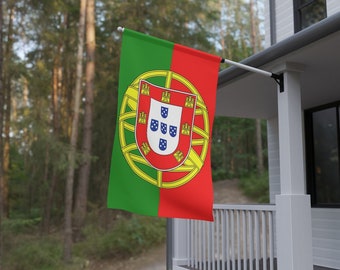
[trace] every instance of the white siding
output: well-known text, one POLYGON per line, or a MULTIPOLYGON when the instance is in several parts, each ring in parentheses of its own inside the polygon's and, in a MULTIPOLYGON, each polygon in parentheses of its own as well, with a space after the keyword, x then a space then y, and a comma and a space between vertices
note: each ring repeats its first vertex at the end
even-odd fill
POLYGON ((331 268, 336 269, 340 269, 340 209, 320 208, 312 208, 312 224, 313 246, 313 260, 315 265, 320 265, 331 268))
POLYGON ((270 197, 270 203, 275 203, 275 195, 280 194, 280 173, 279 152, 279 148, 278 125, 278 118, 274 118, 267 121, 267 128, 268 150, 268 159, 269 175, 270 197))
POLYGON ((275 6, 276 14, 276 24, 277 38, 277 42, 281 41, 293 35, 294 33, 294 15, 293 4, 293 0, 276 0, 275 6))
MULTIPOLYGON (((293 0, 275 0, 275 6, 276 28, 277 42, 281 41, 293 35, 294 33, 294 9, 293 0)), ((266 32, 265 40, 265 44, 266 48, 270 46, 270 20, 269 1, 271 0, 265 0, 265 34, 266 32)), ((340 0, 327 0, 327 15, 328 17, 340 12, 340 0)))
POLYGON ((328 0, 327 3, 327 15, 328 17, 335 14, 335 13, 340 12, 340 1, 338 0, 328 0))

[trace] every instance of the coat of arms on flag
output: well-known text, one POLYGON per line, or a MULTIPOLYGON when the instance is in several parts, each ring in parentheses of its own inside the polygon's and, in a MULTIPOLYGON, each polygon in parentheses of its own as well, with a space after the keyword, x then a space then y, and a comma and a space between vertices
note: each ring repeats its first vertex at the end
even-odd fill
POLYGON ((180 166, 187 158, 191 145, 192 130, 195 110, 196 106, 196 96, 192 94, 184 92, 157 86, 141 79, 139 86, 139 92, 136 127, 135 131, 137 144, 141 153, 150 164, 152 166, 158 170, 166 171, 174 169, 180 166))
POLYGON ((123 36, 119 81, 117 124, 112 156, 109 188, 108 193, 108 207, 122 209, 141 214, 165 217, 188 218, 208 220, 212 220, 213 195, 210 162, 210 140, 215 107, 216 88, 218 71, 221 58, 176 44, 125 29, 123 36))

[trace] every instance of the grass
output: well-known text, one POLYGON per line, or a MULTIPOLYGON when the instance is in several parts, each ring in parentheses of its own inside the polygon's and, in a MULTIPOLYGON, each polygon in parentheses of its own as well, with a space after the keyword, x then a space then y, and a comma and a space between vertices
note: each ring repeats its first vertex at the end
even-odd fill
MULTIPOLYGON (((41 269, 48 270, 69 270, 82 269, 90 259, 108 259, 121 258, 135 256, 147 250, 164 242, 166 235, 166 219, 133 215, 130 217, 118 216, 111 225, 104 226, 100 225, 98 213, 94 212, 89 215, 87 224, 83 231, 84 239, 73 246, 73 263, 69 265, 64 265, 62 261, 63 237, 63 231, 60 230, 53 234, 47 235, 39 235, 40 223, 40 218, 24 219, 9 219, 3 221, 1 229, 3 244, 2 248, 3 252, 0 267, 3 270, 15 270, 19 269, 32 270, 37 270, 41 269)), ((268 173, 259 176, 255 174, 240 179, 240 185, 245 194, 250 197, 261 203, 267 203, 269 200, 268 173)))
POLYGON ((3 256, 2 269, 7 270, 7 269, 16 270, 26 269, 24 270, 42 269, 51 270, 60 268, 62 266, 61 257, 62 247, 59 239, 52 236, 39 237, 36 233, 28 234, 27 232, 15 234, 13 232, 10 234, 6 234, 4 237, 5 246, 3 256))
POLYGON ((129 218, 123 217, 118 218, 110 228, 106 229, 98 225, 98 222, 90 221, 84 229, 84 239, 73 246, 73 263, 65 266, 62 261, 62 252, 63 240, 62 231, 52 234, 43 236, 39 234, 39 224, 32 220, 8 220, 2 224, 3 242, 3 253, 0 268, 4 270, 37 270, 41 269, 48 270, 69 270, 82 269, 90 259, 107 259, 122 258, 137 255, 144 251, 165 241, 166 233, 166 220, 158 218, 131 215, 133 216, 129 218))
POLYGON ((97 226, 90 225, 85 228, 84 232, 86 240, 75 245, 75 252, 80 256, 84 256, 90 258, 98 258, 103 259, 112 258, 122 258, 139 254, 153 246, 158 245, 165 241, 166 233, 166 223, 165 219, 151 217, 137 216, 134 215, 130 220, 123 219, 118 220, 113 228, 109 230, 105 230, 97 226))

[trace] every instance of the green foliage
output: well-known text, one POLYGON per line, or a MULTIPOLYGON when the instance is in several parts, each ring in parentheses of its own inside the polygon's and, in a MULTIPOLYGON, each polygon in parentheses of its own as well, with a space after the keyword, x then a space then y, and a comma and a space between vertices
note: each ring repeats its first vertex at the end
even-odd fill
POLYGON ((4 233, 8 235, 9 234, 28 233, 34 231, 41 220, 41 218, 34 218, 32 219, 6 219, 2 221, 1 228, 4 233))
MULTIPOLYGON (((14 267, 15 261, 14 253, 17 257, 21 259, 19 252, 26 252, 24 249, 27 243, 28 242, 32 243, 32 240, 36 234, 39 222, 40 222, 40 218, 29 219, 25 219, 19 218, 21 219, 4 219, 1 224, 2 241, 4 253, 3 259, 4 258, 5 265, 10 265, 9 269, 19 269, 14 267)), ((19 268, 24 269, 26 268, 19 268)))
POLYGON ((244 193, 249 197, 254 199, 259 203, 269 203, 269 183, 268 172, 266 172, 261 175, 253 174, 247 177, 241 177, 240 180, 240 185, 244 193))
MULTIPOLYGON (((213 172, 213 179, 217 180, 238 178, 246 176, 256 171, 257 167, 256 151, 255 120, 253 119, 243 119, 218 116, 220 117, 215 117, 213 131, 213 135, 211 147, 211 164, 213 172)), ((266 126, 265 122, 262 122, 262 141, 264 146, 266 146, 266 126)), ((264 155, 265 163, 266 165, 266 155, 264 155)), ((266 152, 266 147, 261 151, 266 152)))
POLYGON ((131 218, 120 217, 116 220, 110 229, 105 229, 98 225, 98 216, 94 215, 84 230, 85 239, 75 244, 75 248, 74 253, 76 256, 70 265, 64 265, 61 260, 62 248, 62 236, 58 233, 51 235, 43 236, 38 234, 40 219, 14 219, 2 221, 2 231, 4 235, 4 250, 2 266, 4 270, 17 270, 45 269, 43 270, 79 269, 91 258, 102 259, 107 259, 122 258, 137 255, 153 246, 161 244, 165 241, 166 233, 166 220, 154 217, 135 216, 134 214, 131 218))
POLYGON ((210 50, 214 47, 209 40, 210 32, 205 28, 209 22, 217 20, 219 15, 217 10, 211 3, 215 1, 197 0, 193 1, 189 0, 157 0, 141 1, 126 0, 122 1, 108 1, 102 11, 103 16, 110 18, 114 15, 112 19, 116 26, 120 24, 128 28, 189 46, 203 50, 210 50))
POLYGON ((3 264, 4 270, 22 270, 20 269, 31 270, 42 269, 51 270, 61 266, 60 256, 62 248, 60 241, 58 239, 51 237, 38 237, 34 234, 32 235, 25 234, 6 236, 10 238, 6 240, 7 243, 3 258, 3 264), (9 246, 8 241, 12 241, 9 246))
POLYGON ((212 171, 212 175, 213 181, 217 181, 226 179, 228 178, 228 174, 226 170, 227 169, 222 168, 218 168, 213 170, 212 171))
MULTIPOLYGON (((51 195, 51 227, 59 225, 64 209, 64 181, 68 165, 69 138, 71 127, 73 97, 72 93, 75 83, 75 71, 79 1, 64 1, 34 0, 29 2, 16 1, 12 3, 18 19, 13 21, 14 34, 13 38, 19 42, 13 48, 13 54, 25 54, 23 58, 16 56, 11 59, 5 59, 7 64, 11 66, 12 82, 12 102, 10 170, 9 175, 10 220, 3 222, 6 269, 65 269, 60 264, 61 242, 58 238, 37 236, 38 224, 41 219, 43 207, 51 195), (57 86, 57 104, 52 103, 53 94, 52 89, 57 86), (56 179, 53 196, 48 193, 53 183, 52 179, 56 179), (59 125, 54 125, 54 119, 59 119, 59 125), (22 44, 29 45, 22 50, 22 44)), ((117 94, 121 34, 113 31, 119 25, 202 50, 215 53, 234 60, 242 59, 248 56, 252 50, 249 39, 249 30, 248 6, 245 1, 187 0, 154 0, 148 1, 132 0, 96 1, 96 71, 92 142, 93 146, 88 205, 102 205, 105 198, 110 165, 111 153, 116 118, 117 94)), ((79 259, 89 256, 101 258, 128 256, 138 253, 154 244, 164 241, 165 235, 165 220, 133 216, 132 219, 119 218, 112 229, 104 229, 93 222, 87 225, 84 231, 86 239, 75 246, 79 259)), ((254 131, 254 120, 216 118, 212 143, 212 164, 214 180, 244 176, 256 170, 254 131)), ((86 158, 77 150, 77 165, 86 158)), ((4 34, 8 33, 8 23, 4 23, 4 34)), ((9 10, 9 1, 4 1, 5 10, 9 10)), ((79 138, 82 134, 82 121, 80 121, 79 138)))
MULTIPOLYGON (((11 216, 24 216, 27 212, 31 217, 31 209, 41 209, 46 204, 53 179, 57 179, 55 184, 52 210, 59 215, 54 219, 59 221, 63 211, 64 179, 68 165, 69 138, 73 99, 72 93, 75 83, 75 70, 79 1, 43 1, 33 0, 24 5, 22 1, 12 2, 20 20, 13 20, 14 37, 19 43, 14 46, 13 54, 26 54, 21 58, 17 56, 6 60, 11 67, 13 90, 13 115, 11 123, 11 149, 10 194, 11 216), (53 94, 57 95, 57 104, 52 103, 53 94), (22 44, 27 45, 24 50, 16 51, 22 44), (54 126, 54 119, 59 119, 59 126, 54 126), (56 86, 58 91, 52 92, 56 86)), ((116 119, 117 93, 121 34, 113 30, 119 25, 185 45, 236 60, 245 58, 252 52, 250 37, 249 3, 245 1, 187 0, 152 0, 148 1, 132 0, 96 1, 96 68, 92 144, 92 160, 88 199, 93 203, 103 203, 106 191, 109 173, 112 145, 116 119)), ((254 128, 251 120, 236 119, 216 120, 212 142, 212 164, 214 180, 238 177, 255 170, 254 145, 254 128)), ((77 151, 77 165, 85 158, 77 151)), ((82 134, 82 121, 80 121, 79 138, 82 134)), ((9 1, 5 2, 5 10, 9 9, 9 1)), ((8 31, 6 23, 4 33, 8 31)))
POLYGON ((24 241, 17 242, 17 245, 11 249, 11 252, 6 256, 5 254, 5 262, 4 269, 20 270, 23 269, 27 270, 34 269, 55 269, 55 267, 61 265, 60 257, 61 251, 61 245, 57 240, 50 238, 36 239, 32 239, 21 239, 24 241))
POLYGON ((104 258, 122 258, 138 254, 147 249, 153 246, 161 243, 165 241, 166 231, 166 223, 164 219, 150 217, 134 216, 130 219, 122 218, 118 219, 112 229, 106 230, 98 226, 91 225, 87 226, 84 230, 86 241, 75 244, 75 253, 81 257, 104 258))

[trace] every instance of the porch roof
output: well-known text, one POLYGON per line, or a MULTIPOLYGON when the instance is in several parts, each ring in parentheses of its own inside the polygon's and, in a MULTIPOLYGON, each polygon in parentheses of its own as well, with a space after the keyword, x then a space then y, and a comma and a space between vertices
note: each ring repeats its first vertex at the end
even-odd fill
MULTIPOLYGON (((340 90, 338 84, 338 78, 340 78, 340 52, 339 48, 340 40, 340 13, 337 13, 308 28, 307 28, 280 42, 242 61, 241 63, 273 72, 281 65, 287 62, 291 62, 301 64, 304 66, 301 76, 301 84, 302 108, 305 109, 331 102, 336 100, 340 100, 340 90)), ((277 84, 273 79, 234 67, 230 67, 220 72, 218 85, 216 109, 216 115, 221 115, 239 117, 268 119, 277 116, 277 84)))

